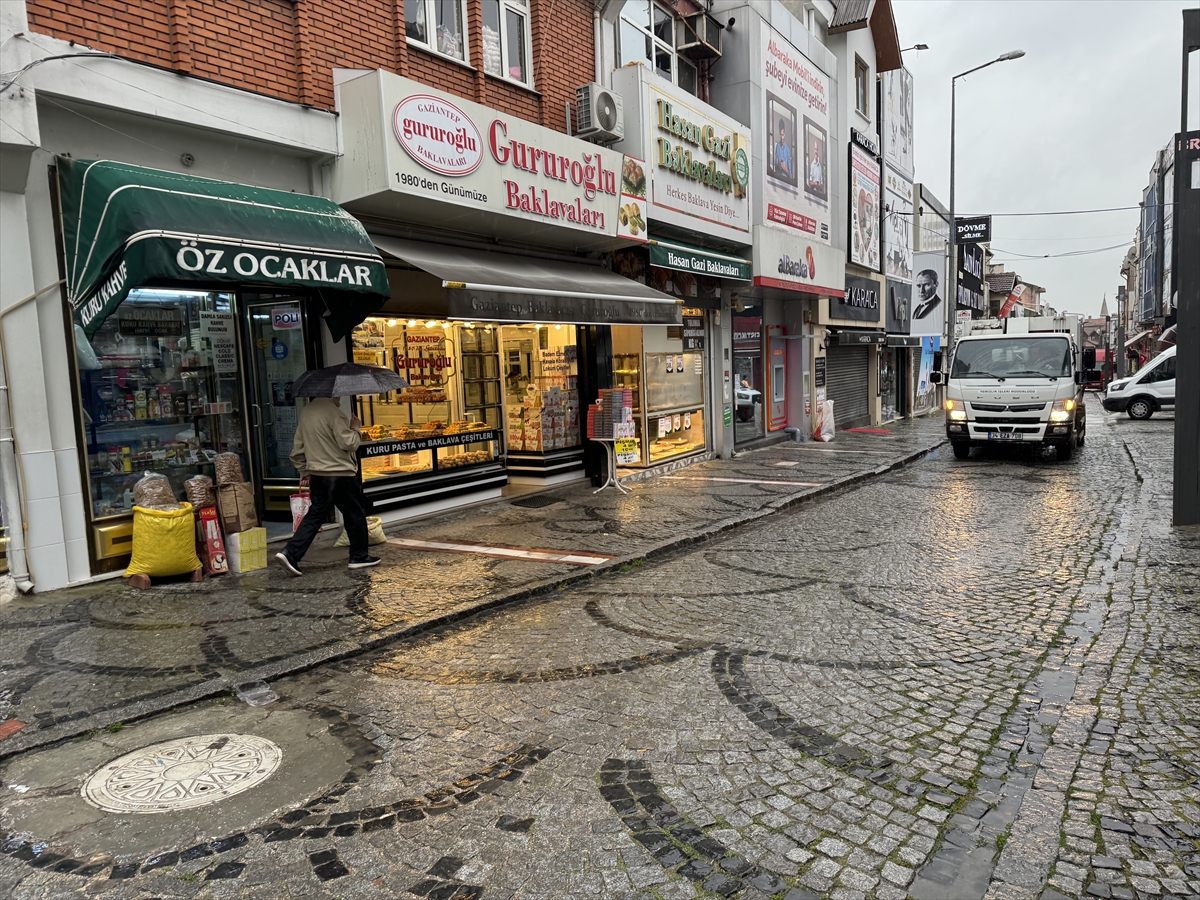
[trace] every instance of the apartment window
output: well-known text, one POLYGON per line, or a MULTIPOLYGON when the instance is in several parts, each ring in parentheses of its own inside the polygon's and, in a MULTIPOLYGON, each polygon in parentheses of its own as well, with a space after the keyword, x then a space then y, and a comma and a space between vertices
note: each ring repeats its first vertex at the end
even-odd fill
POLYGON ((686 59, 678 56, 675 49, 675 18, 670 10, 650 0, 627 0, 622 10, 617 27, 620 66, 638 62, 651 68, 660 76, 694 94, 698 91, 698 74, 695 65, 686 59))
POLYGON ((869 67, 861 59, 856 57, 855 68, 855 101, 857 111, 870 119, 870 90, 869 67))
POLYGON ((483 0, 483 59, 485 72, 491 75, 509 79, 525 85, 530 85, 529 59, 531 54, 528 0, 483 0))
POLYGON ((406 36, 409 41, 423 45, 436 52, 460 60, 466 61, 465 49, 467 44, 465 24, 465 0, 408 0, 404 5, 406 36))

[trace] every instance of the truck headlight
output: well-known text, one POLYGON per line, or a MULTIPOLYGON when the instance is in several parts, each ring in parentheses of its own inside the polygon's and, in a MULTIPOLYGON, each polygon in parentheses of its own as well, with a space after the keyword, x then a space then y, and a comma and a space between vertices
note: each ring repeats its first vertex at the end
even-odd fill
POLYGON ((965 410, 958 409, 950 411, 949 416, 951 421, 961 422, 966 420, 967 416, 965 410))
POLYGON ((1050 414, 1050 422, 1065 422, 1069 420, 1072 412, 1076 405, 1076 401, 1072 398, 1063 400, 1055 401, 1050 414))

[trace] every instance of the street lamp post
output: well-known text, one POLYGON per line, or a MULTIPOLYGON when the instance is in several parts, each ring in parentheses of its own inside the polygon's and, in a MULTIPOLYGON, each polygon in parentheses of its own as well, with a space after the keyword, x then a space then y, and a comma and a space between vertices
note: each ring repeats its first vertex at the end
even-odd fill
POLYGON ((950 153, 950 194, 949 198, 950 220, 950 290, 948 291, 946 319, 947 327, 947 345, 945 349, 945 366, 949 363, 955 337, 956 310, 957 302, 957 243, 955 195, 955 153, 956 83, 959 79, 999 62, 1019 59, 1025 55, 1024 50, 1013 50, 1001 55, 995 59, 954 76, 952 81, 950 153))

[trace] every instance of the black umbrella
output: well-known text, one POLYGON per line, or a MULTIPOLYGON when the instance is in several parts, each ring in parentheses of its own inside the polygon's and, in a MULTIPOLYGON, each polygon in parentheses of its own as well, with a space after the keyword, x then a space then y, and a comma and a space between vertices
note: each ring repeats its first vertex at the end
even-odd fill
POLYGON ((305 372, 293 385, 294 396, 325 397, 380 394, 408 387, 408 381, 386 368, 348 363, 305 372))

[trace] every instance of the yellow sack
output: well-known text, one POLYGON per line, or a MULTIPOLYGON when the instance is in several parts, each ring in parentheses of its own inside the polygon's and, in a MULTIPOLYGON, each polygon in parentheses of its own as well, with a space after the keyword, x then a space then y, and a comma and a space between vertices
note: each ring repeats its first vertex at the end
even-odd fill
POLYGON ((131 560, 125 573, 125 577, 140 574, 156 578, 191 573, 202 567, 195 549, 195 528, 192 504, 183 502, 179 509, 167 511, 151 509, 135 506, 133 510, 133 535, 131 560))
MULTIPOLYGON (((386 535, 383 530, 382 519, 376 516, 367 516, 368 536, 368 541, 369 545, 374 545, 384 543, 387 541, 386 535)), ((348 547, 350 543, 348 535, 344 529, 335 542, 335 547, 348 547)))

